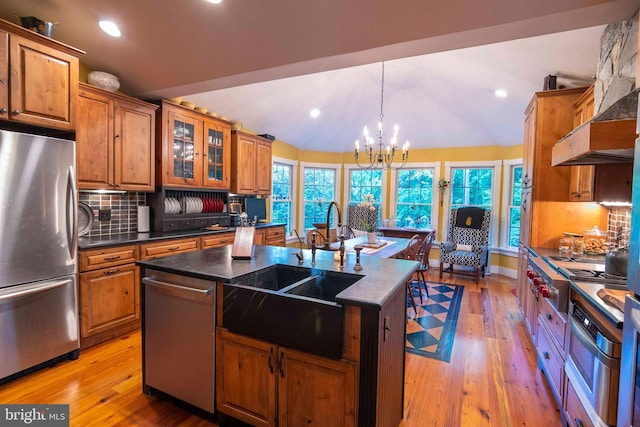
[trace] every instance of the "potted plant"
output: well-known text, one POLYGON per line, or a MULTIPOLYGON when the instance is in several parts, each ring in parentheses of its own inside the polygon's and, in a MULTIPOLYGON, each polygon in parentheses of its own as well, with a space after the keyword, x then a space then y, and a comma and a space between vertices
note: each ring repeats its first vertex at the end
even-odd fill
MULTIPOLYGON (((367 232, 367 240, 369 244, 375 244, 377 240, 377 237, 375 233, 375 222, 365 221, 364 219, 360 218, 359 222, 363 231, 367 232)), ((363 201, 359 203, 359 207, 365 208, 373 212, 378 211, 374 205, 375 200, 373 194, 364 194, 363 197, 363 201)))

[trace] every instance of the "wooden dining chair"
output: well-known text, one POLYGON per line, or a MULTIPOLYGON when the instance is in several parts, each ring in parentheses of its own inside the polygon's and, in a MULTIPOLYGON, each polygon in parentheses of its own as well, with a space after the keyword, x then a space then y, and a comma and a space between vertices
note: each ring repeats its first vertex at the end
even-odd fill
POLYGON ((436 237, 436 231, 432 229, 432 232, 425 235, 422 243, 420 252, 418 255, 418 261, 420 262, 420 266, 416 272, 418 281, 418 289, 419 291, 421 304, 423 303, 422 294, 420 290, 420 284, 422 283, 426 294, 428 299, 429 295, 429 292, 425 275, 426 271, 430 268, 429 261, 429 254, 436 237))
MULTIPOLYGON (((419 234, 414 234, 407 245, 407 247, 403 253, 402 259, 417 261, 420 261, 420 253, 423 243, 421 238, 419 234)), ((411 299, 412 305, 416 314, 417 314, 417 308, 414 297, 412 292, 413 284, 413 275, 406 281, 407 291, 411 299)))

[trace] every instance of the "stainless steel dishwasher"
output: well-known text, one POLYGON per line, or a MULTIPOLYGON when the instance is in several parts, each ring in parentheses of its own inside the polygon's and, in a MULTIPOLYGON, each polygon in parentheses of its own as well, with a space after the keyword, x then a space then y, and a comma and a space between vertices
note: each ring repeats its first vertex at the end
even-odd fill
POLYGON ((142 309, 143 341, 143 390, 145 394, 152 394, 157 390, 186 402, 210 413, 214 413, 215 391, 215 282, 147 269, 142 280, 143 305, 142 309))

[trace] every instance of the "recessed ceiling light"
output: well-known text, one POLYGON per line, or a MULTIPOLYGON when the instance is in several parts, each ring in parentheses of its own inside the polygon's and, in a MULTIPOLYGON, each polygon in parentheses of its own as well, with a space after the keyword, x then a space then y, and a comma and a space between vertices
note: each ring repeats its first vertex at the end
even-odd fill
POLYGON ((223 1, 221 0, 206 0, 210 3, 215 4, 219 4, 223 1))
POLYGON ((120 37, 121 33, 117 25, 111 21, 104 21, 104 20, 99 22, 99 25, 102 30, 107 34, 113 37, 120 37))
POLYGON ((508 97, 507 96, 507 91, 503 89, 499 89, 495 90, 495 96, 502 98, 508 97))
POLYGON ((317 108, 315 108, 310 111, 310 116, 313 118, 317 118, 320 114, 320 110, 317 108))

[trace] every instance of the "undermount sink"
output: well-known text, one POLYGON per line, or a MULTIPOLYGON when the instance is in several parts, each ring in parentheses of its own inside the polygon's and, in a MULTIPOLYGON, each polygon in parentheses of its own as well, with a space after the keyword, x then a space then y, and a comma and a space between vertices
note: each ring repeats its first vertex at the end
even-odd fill
POLYGON ((277 264, 275 265, 235 279, 233 283, 224 283, 223 288, 223 326, 232 331, 322 356, 339 359, 342 355, 344 328, 344 307, 335 301, 336 295, 360 279, 358 275, 277 264))
POLYGON ((353 284, 362 277, 354 274, 338 273, 327 271, 322 271, 317 274, 314 274, 310 277, 294 284, 283 290, 287 294, 294 295, 329 301, 335 301, 335 296, 353 284))

